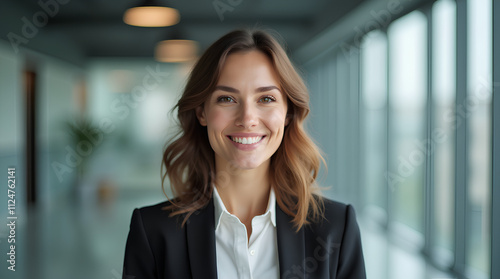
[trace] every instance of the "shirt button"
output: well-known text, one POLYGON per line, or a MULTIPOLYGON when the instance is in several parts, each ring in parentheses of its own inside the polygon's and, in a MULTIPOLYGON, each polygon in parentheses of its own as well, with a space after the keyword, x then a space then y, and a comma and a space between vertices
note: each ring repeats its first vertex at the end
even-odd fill
POLYGON ((255 255, 255 250, 251 250, 250 253, 250 255, 253 255, 251 256, 255 255))

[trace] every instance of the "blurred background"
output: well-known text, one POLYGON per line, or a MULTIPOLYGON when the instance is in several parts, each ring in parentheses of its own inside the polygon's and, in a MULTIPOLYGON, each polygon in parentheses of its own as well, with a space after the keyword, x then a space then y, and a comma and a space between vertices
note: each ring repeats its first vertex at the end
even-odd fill
POLYGON ((125 242, 133 209, 166 200, 161 188, 161 159, 165 141, 176 132, 175 118, 171 111, 181 93, 193 62, 217 38, 237 28, 259 27, 275 30, 286 45, 287 51, 305 79, 310 90, 312 111, 306 127, 325 153, 329 169, 320 176, 325 196, 355 205, 361 227, 368 278, 380 279, 461 278, 500 278, 500 235, 499 182, 499 132, 500 102, 492 97, 499 91, 500 43, 500 10, 495 0, 375 0, 333 1, 191 0, 179 1, 13 0, 0 2, 0 194, 0 272, 0 278, 121 278, 125 242), (11 239, 15 239, 15 272, 8 269, 12 263, 11 239))

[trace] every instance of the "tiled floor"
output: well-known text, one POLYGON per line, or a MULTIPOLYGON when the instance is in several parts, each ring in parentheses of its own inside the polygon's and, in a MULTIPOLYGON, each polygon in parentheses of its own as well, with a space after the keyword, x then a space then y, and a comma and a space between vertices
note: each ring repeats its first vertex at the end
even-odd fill
MULTIPOLYGON (((17 229, 18 248, 17 253, 16 272, 7 271, 4 259, 0 273, 0 278, 5 279, 27 278, 32 279, 121 279, 122 263, 125 243, 132 210, 136 207, 155 203, 163 200, 161 190, 128 190, 125 192, 117 193, 113 201, 106 203, 99 203, 95 199, 81 200, 61 200, 54 204, 50 210, 32 210, 28 220, 17 229)), ((428 266, 421 257, 389 243, 384 235, 373 228, 369 229, 360 218, 368 277, 372 279, 393 279, 454 278, 439 272, 428 266)), ((5 243, 1 243, 3 248, 5 243)))

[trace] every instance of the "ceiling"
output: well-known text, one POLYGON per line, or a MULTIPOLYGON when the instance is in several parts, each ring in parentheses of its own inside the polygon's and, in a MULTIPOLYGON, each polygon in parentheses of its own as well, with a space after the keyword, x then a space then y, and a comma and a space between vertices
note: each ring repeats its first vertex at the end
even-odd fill
MULTIPOLYGON (((295 1, 285 0, 266 1, 262 0, 185 0, 157 1, 163 4, 177 9, 181 16, 179 24, 170 27, 150 28, 130 26, 124 23, 122 19, 125 10, 139 3, 137 0, 110 0, 106 1, 88 0, 41 0, 58 4, 57 10, 37 38, 37 43, 27 44, 26 47, 36 49, 50 45, 54 46, 58 40, 69 47, 78 48, 84 57, 153 57, 155 43, 161 40, 173 38, 174 34, 180 34, 185 38, 199 41, 202 51, 216 39, 226 33, 237 28, 253 27, 270 28, 278 31, 286 42, 289 50, 294 50, 353 9, 365 0, 342 1, 338 0, 300 0, 295 1), (229 8, 219 13, 215 6, 229 8)), ((3 39, 8 41, 7 34, 11 32, 22 34, 23 15, 28 19, 32 19, 35 14, 43 10, 36 0, 2 0, 0 6, 0 25, 3 39)))

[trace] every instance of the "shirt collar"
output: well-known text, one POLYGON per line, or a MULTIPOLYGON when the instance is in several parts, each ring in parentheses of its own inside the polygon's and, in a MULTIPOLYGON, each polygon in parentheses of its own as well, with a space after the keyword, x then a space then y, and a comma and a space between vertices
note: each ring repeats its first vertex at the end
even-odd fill
MULTIPOLYGON (((223 213, 225 213, 229 215, 231 215, 227 210, 215 186, 214 185, 213 190, 214 207, 215 221, 215 227, 217 231, 218 226, 219 228, 221 218, 223 213)), ((265 215, 269 213, 271 221, 274 227, 276 227, 276 200, 274 191, 271 187, 270 192, 269 199, 266 211, 263 215, 265 215)))

